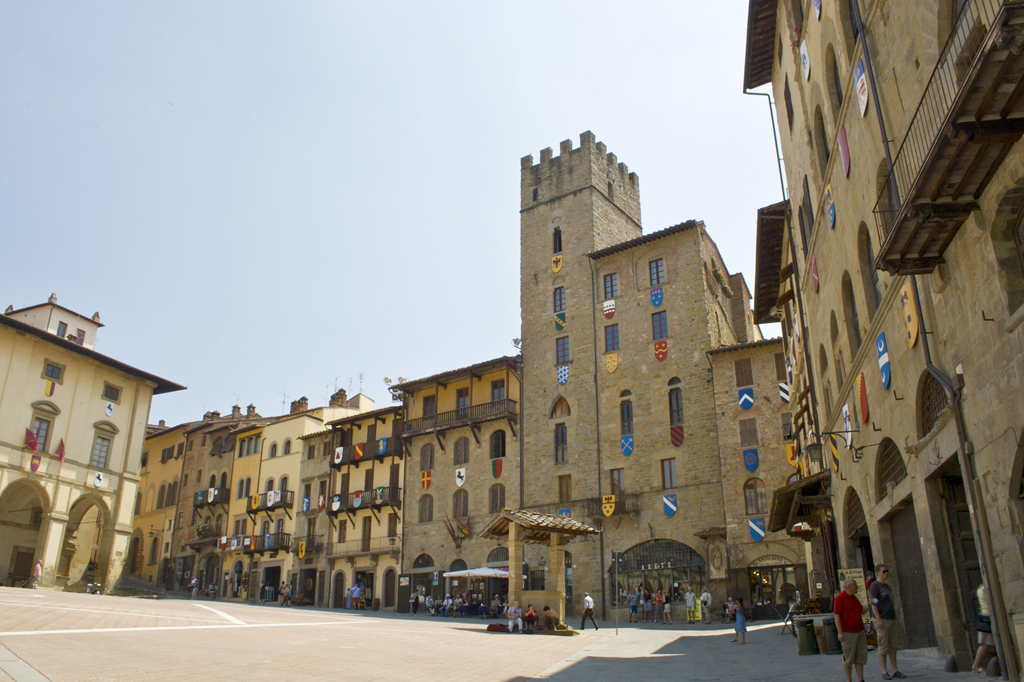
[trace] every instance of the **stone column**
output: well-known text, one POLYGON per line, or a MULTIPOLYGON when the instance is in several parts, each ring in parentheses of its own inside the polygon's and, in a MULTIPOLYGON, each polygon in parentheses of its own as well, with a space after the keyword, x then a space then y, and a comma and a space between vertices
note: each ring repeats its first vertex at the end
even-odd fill
POLYGON ((566 586, 565 581, 565 545, 570 537, 553 532, 550 537, 550 566, 552 590, 559 594, 558 603, 552 606, 558 611, 560 618, 565 619, 566 586))
POLYGON ((51 513, 44 513, 37 542, 36 559, 43 559, 43 573, 41 584, 52 586, 57 586, 57 578, 61 562, 64 539, 68 518, 65 514, 51 513))
POLYGON ((521 598, 523 580, 522 575, 523 549, 523 543, 520 537, 520 529, 517 523, 510 521, 508 540, 509 576, 508 603, 510 604, 521 598))

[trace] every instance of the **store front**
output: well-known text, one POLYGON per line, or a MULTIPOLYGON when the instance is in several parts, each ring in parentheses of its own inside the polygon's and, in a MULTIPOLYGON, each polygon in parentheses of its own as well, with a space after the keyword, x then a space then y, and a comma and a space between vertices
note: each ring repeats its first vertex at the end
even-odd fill
POLYGON ((808 595, 807 571, 805 564, 794 564, 782 556, 767 555, 754 560, 746 569, 748 593, 745 602, 754 607, 754 615, 757 620, 783 618, 788 612, 790 603, 808 595))
POLYGON ((665 539, 655 539, 635 546, 616 556, 609 570, 610 583, 615 585, 613 604, 623 605, 628 594, 634 590, 647 590, 654 594, 659 590, 666 594, 670 594, 673 601, 680 600, 690 585, 697 594, 701 592, 707 579, 705 561, 696 551, 681 542, 665 539))

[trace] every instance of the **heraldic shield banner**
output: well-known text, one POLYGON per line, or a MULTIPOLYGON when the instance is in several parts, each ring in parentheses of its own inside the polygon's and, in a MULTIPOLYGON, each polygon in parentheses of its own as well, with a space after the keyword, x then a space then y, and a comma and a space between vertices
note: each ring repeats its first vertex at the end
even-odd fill
POLYGON ((605 517, 609 517, 615 512, 616 500, 615 495, 606 495, 602 497, 602 511, 605 517))
POLYGON ((677 494, 667 494, 663 496, 663 504, 665 515, 671 517, 676 513, 677 507, 677 494))

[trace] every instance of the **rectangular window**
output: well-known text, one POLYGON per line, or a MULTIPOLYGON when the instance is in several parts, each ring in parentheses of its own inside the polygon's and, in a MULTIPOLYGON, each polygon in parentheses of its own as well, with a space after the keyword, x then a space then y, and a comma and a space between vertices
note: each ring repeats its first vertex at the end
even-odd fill
POLYGON ((567 460, 567 428, 564 423, 555 425, 554 437, 555 449, 555 464, 564 464, 567 460))
POLYGON ((241 534, 241 520, 235 519, 233 527, 233 533, 236 537, 241 534))
POLYGON ((682 392, 678 387, 670 390, 669 394, 670 402, 670 426, 682 425, 684 422, 684 414, 682 392))
POLYGON ((436 395, 428 395, 423 397, 423 417, 431 416, 436 414, 436 395))
POLYGON ((177 447, 176 458, 180 458, 183 456, 185 443, 184 442, 177 444, 177 447))
POLYGON ((84 345, 85 330, 81 329, 78 329, 76 338, 73 340, 79 345, 84 345))
POLYGON ((63 339, 67 337, 67 324, 64 322, 59 322, 57 329, 57 336, 63 339))
POLYGON ((736 385, 738 387, 743 387, 753 385, 752 366, 751 359, 746 358, 734 361, 736 385))
POLYGON ((491 381, 491 402, 497 402, 506 399, 506 392, 505 379, 491 381))
POLYGON ((571 475, 569 474, 558 476, 558 497, 559 503, 567 503, 571 501, 572 497, 572 492, 571 475))
POLYGON ((318 495, 326 497, 327 491, 327 480, 321 480, 318 484, 318 495))
POLYGON ((462 417, 468 415, 469 403, 469 388, 459 388, 456 392, 456 407, 459 412, 459 416, 462 417))
POLYGON ((58 382, 62 380, 64 368, 62 366, 46 361, 44 369, 44 376, 49 379, 58 382))
POLYGON ((312 486, 311 484, 304 484, 303 491, 303 496, 304 498, 308 498, 311 496, 312 486))
POLYGON ((104 386, 102 395, 105 400, 111 401, 116 403, 120 401, 121 390, 119 387, 105 383, 104 386))
POLYGON ((347 540, 347 531, 348 523, 347 522, 343 523, 338 523, 338 543, 345 543, 347 540))
POLYGON ((650 283, 651 286, 657 286, 665 282, 664 265, 664 259, 657 259, 649 263, 650 283))
POLYGON ((38 444, 38 450, 41 452, 46 451, 48 436, 51 424, 50 421, 36 417, 33 422, 32 431, 38 444))
POLYGON ((605 327, 605 352, 611 352, 619 350, 619 337, 618 324, 610 325, 605 327))
POLYGON ((618 280, 616 272, 611 274, 604 275, 604 299, 611 299, 618 296, 618 280))
MULTIPOLYGON (((624 493, 625 487, 625 477, 624 468, 610 470, 611 488, 611 494, 615 495, 618 498, 624 493)), ((622 501, 618 499, 616 501, 617 505, 622 501)))
POLYGON ((673 458, 661 460, 662 476, 662 484, 665 489, 677 487, 676 470, 676 460, 673 458))
POLYGON ((390 513, 388 516, 388 537, 392 538, 397 537, 398 533, 398 515, 394 513, 390 513))
POLYGON ((556 287, 553 294, 554 312, 556 313, 565 311, 566 306, 565 291, 564 287, 556 287))
POLYGON ((792 438, 793 434, 792 416, 791 413, 785 412, 780 414, 782 435, 784 439, 788 439, 792 438))
POLYGON ((568 337, 561 337, 556 339, 556 363, 559 364, 565 363, 569 361, 569 342, 568 337))
POLYGON ((621 435, 629 435, 633 433, 633 415, 632 402, 628 400, 621 402, 620 409, 621 435))
POLYGON ((530 570, 530 589, 534 591, 545 591, 545 570, 530 570))
POLYGON ((776 379, 781 382, 787 381, 788 379, 786 367, 785 356, 783 353, 775 353, 774 355, 776 375, 776 379))
POLYGON ((100 436, 96 436, 92 453, 92 457, 90 462, 91 466, 102 468, 106 467, 109 455, 111 443, 110 439, 100 436))
POLYGON ((758 445, 758 435, 757 431, 756 418, 739 420, 740 434, 740 443, 742 447, 758 445))
POLYGON ((657 340, 668 336, 667 325, 667 311, 660 311, 652 315, 652 325, 653 339, 657 340))

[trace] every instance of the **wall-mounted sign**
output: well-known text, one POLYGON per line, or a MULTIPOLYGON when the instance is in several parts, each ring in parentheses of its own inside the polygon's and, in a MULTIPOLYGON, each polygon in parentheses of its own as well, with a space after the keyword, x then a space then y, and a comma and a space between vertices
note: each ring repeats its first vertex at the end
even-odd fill
POLYGON ((831 229, 835 228, 836 211, 830 182, 826 187, 825 194, 825 200, 826 212, 827 212, 831 229))
POLYGON ((902 308, 904 321, 906 326, 907 332, 908 345, 912 348, 916 343, 918 336, 918 322, 916 310, 913 297, 913 284, 911 280, 908 280, 901 290, 899 298, 902 308))
POLYGON ((805 78, 805 80, 809 80, 810 74, 810 68, 809 55, 805 39, 801 43, 799 48, 800 58, 805 78))
POLYGON ((865 115, 868 103, 868 86, 866 78, 863 59, 857 61, 854 71, 854 81, 858 99, 860 113, 862 117, 865 115))

